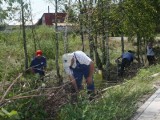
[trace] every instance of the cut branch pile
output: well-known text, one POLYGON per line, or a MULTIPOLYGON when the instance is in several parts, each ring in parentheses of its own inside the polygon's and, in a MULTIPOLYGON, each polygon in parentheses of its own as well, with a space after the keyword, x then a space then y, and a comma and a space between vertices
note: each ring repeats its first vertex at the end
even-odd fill
POLYGON ((47 86, 43 87, 44 86, 39 86, 38 88, 30 90, 31 91, 23 92, 19 92, 21 93, 10 97, 8 97, 8 95, 11 91, 12 93, 13 87, 14 85, 18 84, 18 79, 23 75, 21 74, 8 86, 8 87, 5 92, 0 99, 0 107, 3 107, 8 104, 12 103, 17 100, 23 99, 27 99, 27 98, 31 99, 32 98, 39 97, 41 99, 42 97, 45 98, 43 102, 43 105, 45 110, 49 116, 55 116, 55 114, 61 107, 62 106, 70 101, 70 99, 71 91, 70 93, 71 82, 67 82, 61 85, 62 86, 54 87, 50 87, 48 88, 47 86))

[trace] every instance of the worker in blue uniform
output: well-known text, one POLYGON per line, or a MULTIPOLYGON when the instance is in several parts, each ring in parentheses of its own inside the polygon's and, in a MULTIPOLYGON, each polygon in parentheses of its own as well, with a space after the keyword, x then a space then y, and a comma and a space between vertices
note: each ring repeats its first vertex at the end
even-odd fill
POLYGON ((139 63, 139 60, 134 56, 134 52, 130 50, 124 53, 119 57, 118 56, 117 61, 121 58, 122 59, 121 66, 120 74, 118 75, 123 76, 125 68, 130 66, 130 65, 133 61, 135 58, 139 63))
POLYGON ((41 77, 45 76, 45 69, 47 65, 46 59, 43 55, 42 57, 42 50, 38 50, 36 51, 36 55, 32 60, 30 66, 31 69, 33 73, 38 73, 40 76, 41 77))
POLYGON ((95 88, 93 79, 94 69, 94 63, 84 52, 80 51, 76 51, 72 53, 67 53, 62 56, 63 60, 63 64, 65 72, 67 73, 72 84, 74 88, 73 90, 76 92, 78 92, 83 88, 82 83, 83 77, 85 78, 86 82, 87 89, 87 93, 90 95, 90 99, 93 99, 94 91, 95 93, 95 88))

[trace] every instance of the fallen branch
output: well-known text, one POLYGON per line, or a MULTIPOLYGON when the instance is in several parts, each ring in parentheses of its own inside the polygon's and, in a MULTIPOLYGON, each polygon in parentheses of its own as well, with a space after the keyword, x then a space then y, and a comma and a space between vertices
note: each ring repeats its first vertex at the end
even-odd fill
POLYGON ((49 94, 43 94, 39 95, 35 95, 23 96, 15 96, 12 98, 8 99, 4 99, 3 102, 0 103, 0 107, 1 107, 7 103, 8 102, 12 100, 24 99, 27 98, 38 97, 45 96, 49 96, 49 94))
POLYGON ((7 101, 15 100, 20 99, 28 98, 37 97, 45 96, 49 96, 49 94, 42 94, 40 95, 34 95, 22 96, 13 96, 15 97, 8 99, 4 99, 7 101))
POLYGON ((11 88, 17 81, 23 74, 22 72, 20 75, 19 73, 19 75, 12 83, 8 88, 2 97, 0 101, 0 104, 4 99, 5 97, 8 93, 11 88))

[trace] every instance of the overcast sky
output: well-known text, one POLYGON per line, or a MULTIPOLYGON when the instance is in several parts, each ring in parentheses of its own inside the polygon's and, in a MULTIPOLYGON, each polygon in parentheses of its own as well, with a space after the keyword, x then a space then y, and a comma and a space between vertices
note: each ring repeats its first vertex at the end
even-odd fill
MULTIPOLYGON (((26 0, 26 2, 30 2, 29 1, 31 2, 32 14, 33 23, 35 24, 38 20, 42 17, 43 13, 48 13, 48 5, 49 7, 49 11, 50 13, 54 13, 55 11, 55 0, 50 0, 53 2, 51 3, 46 1, 50 1, 48 0, 26 0)), ((17 25, 22 24, 14 20, 10 20, 6 22, 11 25, 17 25)), ((17 19, 20 18, 20 14, 15 15, 17 16, 17 19)), ((75 2, 75 0, 71 0, 71 2, 75 2)), ((32 24, 31 21, 30 23, 26 23, 28 24, 32 24)))
MULTIPOLYGON (((55 5, 46 1, 48 0, 30 0, 31 1, 32 15, 33 22, 34 24, 42 17, 43 13, 48 13, 48 5, 49 7, 49 12, 54 13, 55 11, 54 6, 55 5)), ((19 25, 20 23, 13 19, 14 20, 7 20, 6 22, 10 25, 19 25)), ((31 22, 29 23, 27 22, 26 24, 31 24, 29 25, 33 24, 31 22)), ((17 18, 19 18, 19 14, 17 14, 17 18)), ((5 7, 5 4, 2 6, 5 7)), ((52 1, 55 2, 54 0, 52 1)), ((28 0, 26 0, 28 1, 30 1, 28 0)))
POLYGON ((55 12, 54 5, 48 2, 45 2, 48 0, 30 0, 31 2, 32 11, 33 21, 34 23, 38 21, 38 19, 40 19, 43 14, 43 13, 47 13, 48 11, 48 7, 49 5, 49 10, 52 14, 53 13, 55 12))

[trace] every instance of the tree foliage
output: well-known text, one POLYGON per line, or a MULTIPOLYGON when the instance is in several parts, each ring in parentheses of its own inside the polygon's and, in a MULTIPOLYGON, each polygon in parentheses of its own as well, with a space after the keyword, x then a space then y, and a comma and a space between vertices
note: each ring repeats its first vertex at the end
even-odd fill
MULTIPOLYGON (((8 21, 7 23, 14 21, 19 22, 21 22, 21 16, 20 18, 21 10, 21 0, 0 0, 0 19, 1 17, 0 23, 6 24, 6 20, 8 21), (1 7, 2 6, 4 7, 1 7)), ((30 14, 29 3, 27 1, 23 1, 24 12, 25 20, 26 21, 30 21, 30 14)))

